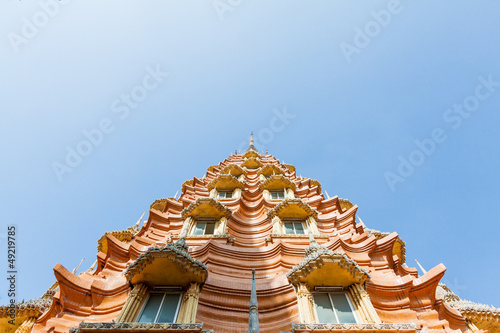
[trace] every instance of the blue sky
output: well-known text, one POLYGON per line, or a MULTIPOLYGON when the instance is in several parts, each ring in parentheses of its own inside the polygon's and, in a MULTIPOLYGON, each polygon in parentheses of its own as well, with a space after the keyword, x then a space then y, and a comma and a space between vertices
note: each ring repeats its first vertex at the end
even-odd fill
MULTIPOLYGON (((494 285, 500 272, 499 211, 500 178, 499 125, 500 115, 500 20, 500 3, 493 1, 372 1, 363 4, 344 1, 118 1, 53 2, 45 1, 4 1, 0 4, 1 160, 0 206, 2 251, 6 252, 6 226, 17 224, 18 299, 38 298, 55 280, 52 269, 57 262, 72 270, 84 256, 83 270, 95 261, 97 240, 106 232, 131 227, 155 199, 175 195, 185 180, 203 176, 208 166, 218 163, 248 140, 250 131, 254 131, 258 148, 296 166, 298 174, 319 180, 329 194, 349 199, 359 206, 358 214, 368 227, 384 231, 397 231, 406 243, 408 263, 412 268, 416 257, 427 270, 443 262, 448 269, 443 280, 463 298, 499 306, 500 292, 494 285)), ((0 303, 8 303, 6 281, 0 280, 0 303)), ((0 266, 7 272, 6 253, 0 266)))

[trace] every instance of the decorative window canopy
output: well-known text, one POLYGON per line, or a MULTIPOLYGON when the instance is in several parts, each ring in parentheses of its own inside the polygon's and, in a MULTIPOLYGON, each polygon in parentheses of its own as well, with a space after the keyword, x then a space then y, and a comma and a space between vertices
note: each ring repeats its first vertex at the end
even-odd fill
POLYGON ((361 284, 370 279, 370 275, 366 270, 362 268, 353 260, 349 258, 344 254, 332 251, 317 244, 306 249, 306 256, 303 261, 287 273, 287 277, 290 282, 295 285, 302 283, 307 284, 311 289, 317 287, 347 287, 355 283, 361 284))
POLYGON ((296 198, 292 199, 285 199, 279 204, 268 212, 269 219, 273 219, 277 215, 280 219, 291 218, 305 219, 309 217, 317 218, 317 212, 307 204, 300 199, 296 198))
POLYGON ((243 167, 250 168, 250 169, 262 167, 263 165, 261 161, 257 158, 255 157, 251 157, 246 159, 245 160, 241 165, 243 167))
POLYGON ((125 272, 125 276, 130 283, 135 284, 142 283, 153 286, 179 286, 188 287, 190 283, 204 283, 207 277, 207 266, 198 260, 195 260, 187 251, 187 247, 182 239, 177 242, 168 244, 164 247, 156 247, 150 249, 138 257, 135 262, 128 267, 125 272))
POLYGON ((245 158, 256 157, 260 157, 260 154, 256 151, 252 149, 248 150, 244 153, 242 157, 245 158))
POLYGON ((215 188, 219 191, 229 190, 233 190, 236 188, 244 188, 244 184, 239 181, 238 180, 235 176, 228 174, 220 174, 220 175, 216 177, 213 181, 208 184, 207 187, 209 191, 215 188))
POLYGON ((169 199, 163 198, 162 199, 158 199, 156 200, 151 204, 150 209, 154 209, 160 211, 164 211, 165 207, 166 209, 167 201, 169 199))
POLYGON ((274 175, 262 182, 260 186, 259 187, 261 191, 264 190, 278 190, 286 188, 291 188, 294 192, 297 186, 286 177, 282 175, 274 175))
POLYGON ((258 173, 259 176, 261 174, 267 177, 274 175, 277 175, 284 174, 284 171, 280 168, 275 165, 271 164, 268 164, 262 168, 258 173))
POLYGON ((227 207, 219 202, 211 198, 198 198, 195 202, 191 203, 188 207, 183 210, 181 214, 183 219, 185 219, 188 217, 193 217, 194 219, 201 218, 213 218, 217 220, 223 217, 229 218, 231 215, 231 210, 227 207))
POLYGON ((220 172, 220 174, 228 174, 232 175, 236 177, 240 177, 243 174, 245 174, 245 172, 241 167, 236 164, 232 163, 223 168, 220 172))

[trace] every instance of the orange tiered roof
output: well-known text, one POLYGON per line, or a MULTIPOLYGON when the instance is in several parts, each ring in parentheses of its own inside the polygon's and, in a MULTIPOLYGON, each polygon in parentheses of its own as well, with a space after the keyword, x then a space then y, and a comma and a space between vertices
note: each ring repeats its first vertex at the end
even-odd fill
MULTIPOLYGON (((305 260, 305 251, 310 245, 308 235, 298 235, 269 238, 273 230, 271 219, 279 214, 267 214, 280 210, 289 202, 311 214, 316 220, 318 232, 317 239, 324 251, 309 262, 325 256, 351 272, 352 279, 364 283, 374 308, 382 323, 367 326, 351 324, 350 331, 416 331, 411 322, 419 329, 449 332, 456 330, 466 331, 468 327, 461 313, 446 304, 435 291, 446 269, 442 264, 419 277, 417 271, 404 265, 404 244, 396 233, 382 233, 367 229, 356 218, 357 206, 336 197, 324 198, 319 182, 308 178, 297 177, 294 166, 280 163, 274 156, 258 153, 253 144, 245 154, 233 154, 218 165, 210 167, 205 176, 184 182, 181 197, 158 200, 151 205, 148 219, 140 230, 133 229, 132 237, 120 238, 118 232, 106 233, 100 241, 100 246, 95 270, 76 275, 58 264, 53 268, 59 288, 54 292, 51 306, 38 314, 32 332, 67 332, 81 323, 80 332, 96 332, 94 323, 116 321, 131 291, 128 274, 154 249, 173 251, 172 243, 179 238, 185 221, 195 209, 204 210, 204 205, 220 213, 217 218, 227 217, 227 237, 184 238, 190 252, 183 257, 192 258, 208 269, 199 298, 195 324, 185 328, 186 333, 212 329, 216 332, 244 332, 248 330, 248 308, 250 296, 252 269, 255 269, 260 331, 272 333, 283 331, 304 332, 328 332, 345 330, 348 326, 316 325, 301 324, 296 293, 286 274, 292 271, 297 281, 307 277, 292 270, 305 260), (270 171, 293 188, 295 199, 282 201, 264 200, 260 175, 263 168, 270 171), (210 191, 224 176, 243 189, 240 197, 219 203, 216 198, 209 199, 210 191), (241 175, 245 176, 243 181, 236 180, 241 175)), ((107 324, 105 331, 121 331, 116 324, 107 324)))

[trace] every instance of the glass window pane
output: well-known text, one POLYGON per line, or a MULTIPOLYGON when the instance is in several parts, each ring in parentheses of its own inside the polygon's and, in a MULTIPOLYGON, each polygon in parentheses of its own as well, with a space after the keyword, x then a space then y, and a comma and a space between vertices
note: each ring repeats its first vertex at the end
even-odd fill
POLYGON ((207 223, 206 226, 205 231, 205 235, 213 235, 214 233, 215 223, 207 223))
POLYGON ((232 198, 232 192, 226 192, 226 193, 225 197, 228 198, 232 198))
POLYGON ((163 297, 163 294, 150 294, 149 298, 146 304, 140 317, 137 321, 140 323, 150 323, 154 322, 155 319, 163 297))
POLYGON ((295 234, 293 226, 293 223, 284 223, 285 229, 285 233, 288 234, 295 234))
POLYGON ((156 322, 161 323, 174 323, 176 318, 175 317, 176 312, 179 301, 180 294, 165 294, 165 296, 160 313, 158 317, 156 322))
POLYGON ((303 225, 300 221, 299 223, 294 223, 295 229, 296 234, 305 234, 304 230, 303 225))
POLYGON ((341 323, 356 323, 355 317, 349 304, 345 294, 339 293, 333 293, 329 295, 331 296, 340 324, 341 323))
POLYGON ((218 192, 218 198, 225 198, 225 192, 218 192))
POLYGON ((195 229, 194 230, 193 235, 203 235, 205 230, 206 224, 207 223, 196 223, 195 229))
POLYGON ((278 199, 278 195, 277 192, 271 192, 271 199, 278 199))
POLYGON ((318 319, 320 323, 338 323, 334 314, 328 294, 313 294, 313 297, 317 314, 318 315, 318 319))

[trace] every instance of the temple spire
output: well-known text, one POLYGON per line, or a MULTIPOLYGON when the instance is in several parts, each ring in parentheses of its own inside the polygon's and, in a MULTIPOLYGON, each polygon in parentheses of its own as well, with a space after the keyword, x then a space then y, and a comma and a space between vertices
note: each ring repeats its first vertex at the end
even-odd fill
POLYGON ((255 269, 252 269, 252 278, 251 297, 250 301, 249 320, 249 326, 248 333, 259 333, 259 327, 258 310, 258 306, 256 290, 255 275, 255 269))
POLYGON ((253 132, 251 132, 250 143, 250 144, 246 151, 247 152, 251 150, 252 150, 258 153, 258 151, 255 146, 254 143, 253 136, 253 132))

